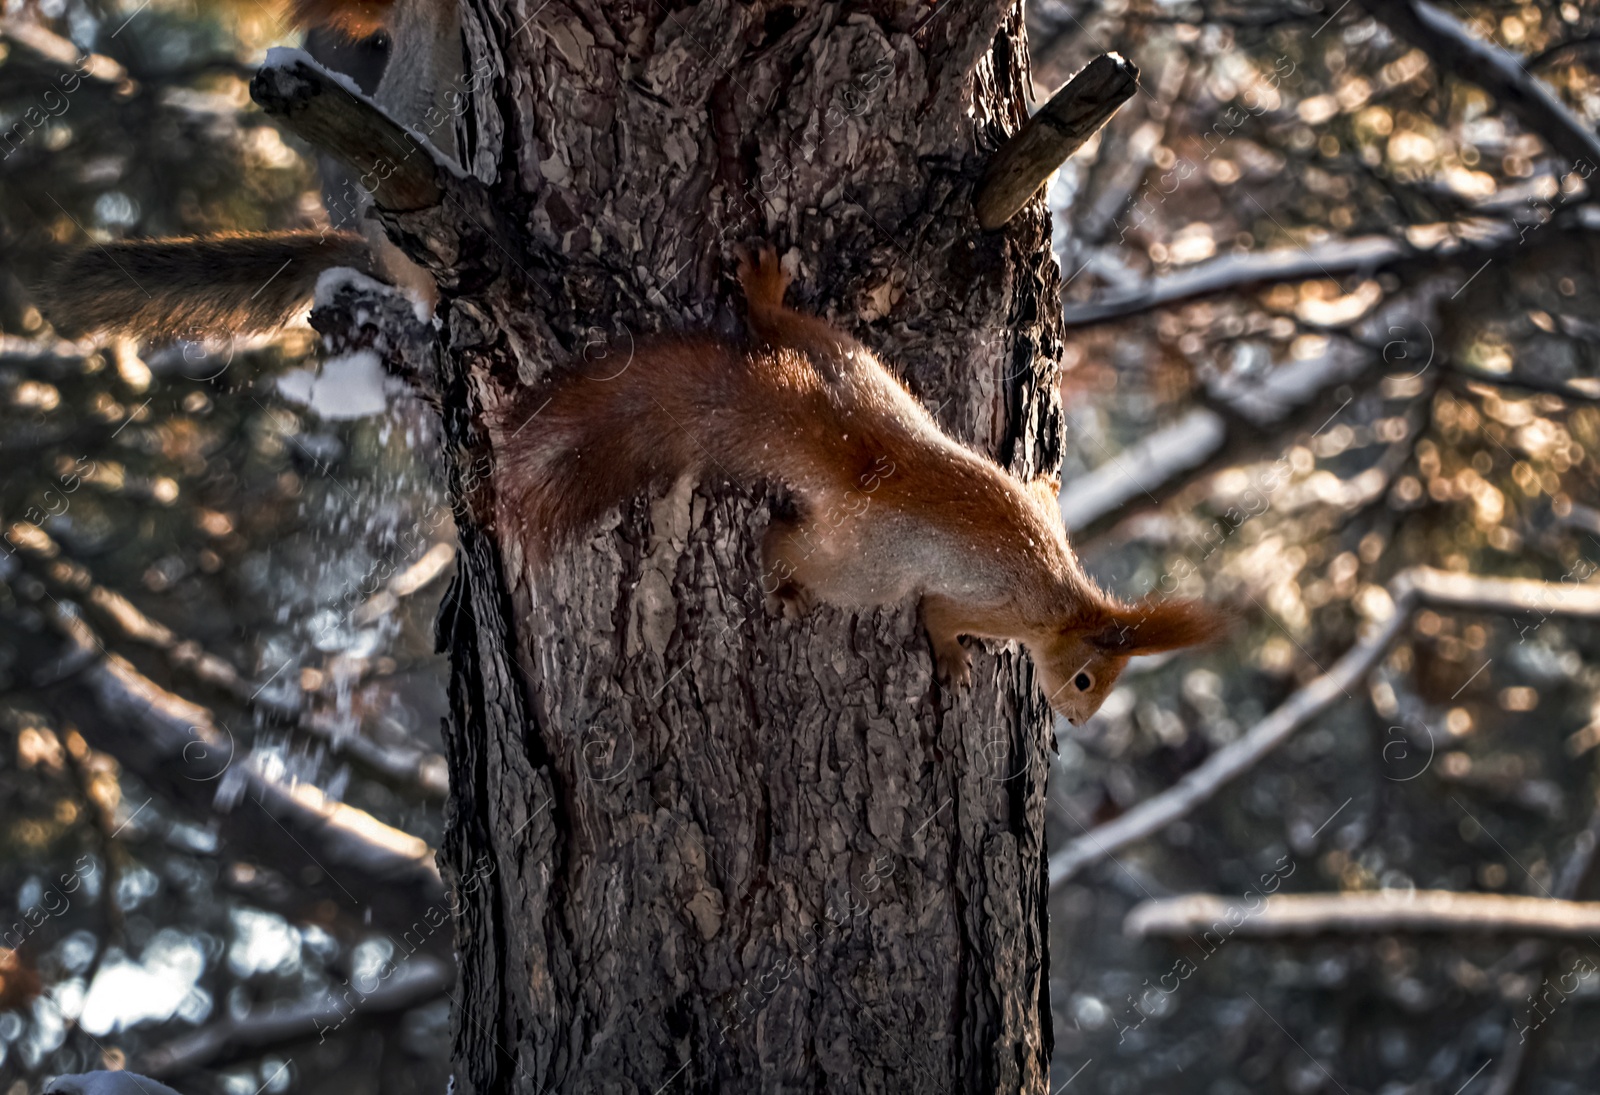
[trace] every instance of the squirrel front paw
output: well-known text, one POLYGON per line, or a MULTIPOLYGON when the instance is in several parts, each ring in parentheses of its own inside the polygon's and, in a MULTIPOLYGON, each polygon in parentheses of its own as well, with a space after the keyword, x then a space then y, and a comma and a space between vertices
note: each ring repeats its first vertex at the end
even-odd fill
POLYGON ((748 303, 753 308, 775 308, 781 306, 790 279, 783 269, 777 253, 769 243, 746 249, 741 257, 738 269, 738 276, 748 303))

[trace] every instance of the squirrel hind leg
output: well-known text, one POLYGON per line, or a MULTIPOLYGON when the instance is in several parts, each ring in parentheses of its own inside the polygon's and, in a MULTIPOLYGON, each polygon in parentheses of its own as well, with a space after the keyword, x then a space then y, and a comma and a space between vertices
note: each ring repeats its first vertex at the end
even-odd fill
POLYGON ((790 279, 783 269, 775 249, 769 244, 763 243, 752 248, 742 256, 738 269, 738 276, 749 307, 753 311, 782 308, 784 298, 790 279))
POLYGON ((804 542, 801 520, 797 514, 774 513, 763 540, 763 589, 768 612, 789 619, 797 619, 808 615, 816 602, 808 581, 807 564, 812 552, 804 542))
POLYGON ((959 639, 962 629, 959 613, 955 605, 943 598, 924 596, 919 603, 919 614, 932 651, 936 670, 941 682, 953 690, 959 690, 970 684, 972 676, 970 655, 959 639))

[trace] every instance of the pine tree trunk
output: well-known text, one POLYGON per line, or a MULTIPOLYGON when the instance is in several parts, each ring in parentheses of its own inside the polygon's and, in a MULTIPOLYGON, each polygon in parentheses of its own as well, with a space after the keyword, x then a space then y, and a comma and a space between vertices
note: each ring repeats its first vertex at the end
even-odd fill
MULTIPOLYGON (((955 698, 939 686, 912 606, 854 616, 826 608, 797 623, 764 609, 757 550, 776 492, 709 481, 634 501, 546 574, 531 575, 489 521, 461 520, 461 573, 441 613, 440 639, 454 658, 448 743, 455 799, 443 865, 459 883, 456 1089, 478 1093, 759 1091, 1044 1092, 1050 1055, 1043 829, 1048 721, 1026 657, 1012 647, 976 655, 974 688, 955 698)), ((475 79, 464 123, 469 167, 489 183, 511 232, 458 259, 444 306, 446 434, 459 452, 483 452, 479 408, 576 355, 596 377, 627 367, 632 338, 673 327, 738 331, 737 245, 761 238, 800 258, 791 301, 852 331, 894 366, 949 432, 1027 476, 1058 461, 1056 274, 1041 202, 999 232, 981 232, 972 209, 972 186, 999 140, 1023 121, 1027 71, 1020 6, 944 0, 938 5, 569 2, 471 0, 464 18, 475 79), (473 272, 502 239, 514 239, 487 281, 473 272)), ((470 472, 457 475, 468 497, 481 486, 470 472)))

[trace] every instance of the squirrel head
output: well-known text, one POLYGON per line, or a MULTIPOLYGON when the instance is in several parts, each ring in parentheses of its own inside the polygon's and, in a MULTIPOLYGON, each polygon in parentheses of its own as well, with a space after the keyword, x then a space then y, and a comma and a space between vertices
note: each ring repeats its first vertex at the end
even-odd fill
POLYGON ((1046 697, 1054 710, 1075 726, 1082 725, 1102 706, 1131 656, 1160 653, 1216 640, 1226 632, 1231 620, 1222 610, 1199 601, 1154 598, 1132 605, 1102 603, 1088 619, 1076 620, 1031 647, 1046 697))

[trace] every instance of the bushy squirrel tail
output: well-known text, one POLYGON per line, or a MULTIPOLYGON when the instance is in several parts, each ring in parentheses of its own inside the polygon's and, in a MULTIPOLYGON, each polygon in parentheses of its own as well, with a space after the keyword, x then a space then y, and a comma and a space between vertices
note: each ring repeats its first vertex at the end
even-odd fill
POLYGON ((391 16, 394 0, 291 0, 288 15, 292 25, 306 28, 323 25, 331 26, 352 37, 362 37, 373 33, 385 25, 391 16))
POLYGON ((514 526, 530 562, 536 563, 597 524, 608 510, 649 488, 687 474, 706 475, 746 484, 763 479, 836 488, 841 496, 887 444, 902 439, 893 421, 897 415, 921 413, 901 389, 876 385, 874 372, 851 365, 846 337, 815 318, 788 310, 781 304, 788 280, 770 249, 740 265, 740 277, 749 306, 752 341, 740 345, 710 334, 663 335, 635 340, 628 334, 597 359, 588 353, 539 385, 521 390, 494 423, 502 475, 498 497, 502 521, 514 526), (829 381, 854 368, 859 372, 848 383, 829 381), (871 406, 857 405, 864 394, 871 406))
POLYGON ((731 420, 742 417, 737 409, 760 397, 743 351, 713 336, 658 336, 598 363, 576 361, 546 383, 522 390, 496 423, 498 462, 505 472, 498 491, 502 520, 513 527, 531 562, 540 562, 558 547, 596 525, 608 510, 650 487, 708 466, 722 466, 736 478, 748 470, 732 451, 731 420))
POLYGON ((264 233, 233 233, 197 238, 132 240, 79 246, 61 256, 47 275, 40 295, 45 314, 61 333, 118 332, 151 337, 200 338, 268 331, 290 320, 311 300, 319 274, 334 266, 347 266, 368 272, 372 264, 367 241, 356 233, 308 230, 264 233))

